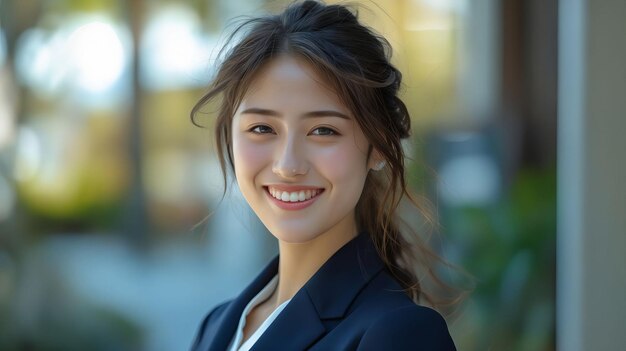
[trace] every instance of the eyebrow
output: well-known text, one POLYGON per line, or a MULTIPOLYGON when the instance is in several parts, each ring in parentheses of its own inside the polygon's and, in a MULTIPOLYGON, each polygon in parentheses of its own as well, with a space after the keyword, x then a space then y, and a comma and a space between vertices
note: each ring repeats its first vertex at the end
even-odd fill
MULTIPOLYGON (((304 114, 303 113, 303 117, 307 118, 320 117, 338 117, 344 119, 351 119, 348 115, 342 113, 334 110, 320 110, 318 111, 311 111, 304 114)), ((252 114, 263 115, 268 116, 281 117, 281 114, 276 111, 267 109, 257 108, 249 108, 241 112, 241 114, 252 114)))

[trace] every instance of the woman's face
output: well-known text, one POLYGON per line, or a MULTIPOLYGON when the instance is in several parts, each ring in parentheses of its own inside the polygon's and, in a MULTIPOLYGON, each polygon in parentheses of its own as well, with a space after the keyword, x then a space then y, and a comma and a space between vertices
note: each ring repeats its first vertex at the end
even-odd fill
POLYGON ((260 69, 248 90, 234 116, 232 128, 232 149, 237 182, 246 200, 271 233, 280 240, 291 243, 304 243, 322 236, 348 239, 356 234, 355 207, 361 195, 366 177, 374 162, 367 160, 368 142, 349 110, 316 72, 303 61, 292 56, 282 55, 273 59, 260 69))

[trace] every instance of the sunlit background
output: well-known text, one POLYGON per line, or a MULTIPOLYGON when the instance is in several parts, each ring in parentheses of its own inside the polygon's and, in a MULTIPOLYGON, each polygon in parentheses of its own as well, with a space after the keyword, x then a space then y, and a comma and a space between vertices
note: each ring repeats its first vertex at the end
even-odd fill
MULTIPOLYGON (((276 245, 234 188, 221 204, 221 177, 212 145, 212 130, 193 127, 188 114, 215 70, 215 57, 232 17, 275 10, 287 1, 241 0, 143 0, 121 1, 91 0, 0 0, 0 350, 183 350, 189 347, 201 318, 212 306, 238 293, 276 252, 276 245)), ((443 255, 476 277, 475 290, 449 325, 459 350, 555 350, 557 51, 557 0, 534 1, 458 0, 363 0, 362 19, 387 37, 395 48, 394 60, 405 76, 404 98, 413 117, 413 139, 407 146, 416 162, 411 165, 411 187, 430 198, 438 209, 443 255)))

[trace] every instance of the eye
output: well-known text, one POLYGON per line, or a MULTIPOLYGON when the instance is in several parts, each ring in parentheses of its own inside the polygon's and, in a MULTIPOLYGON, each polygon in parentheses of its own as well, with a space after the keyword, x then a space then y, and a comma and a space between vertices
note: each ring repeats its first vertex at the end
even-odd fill
POLYGON ((327 127, 318 127, 311 132, 312 135, 325 136, 329 136, 340 135, 339 133, 332 129, 327 127))
POLYGON ((247 130, 250 132, 254 134, 269 134, 274 133, 273 129, 270 127, 266 125, 257 125, 247 130))

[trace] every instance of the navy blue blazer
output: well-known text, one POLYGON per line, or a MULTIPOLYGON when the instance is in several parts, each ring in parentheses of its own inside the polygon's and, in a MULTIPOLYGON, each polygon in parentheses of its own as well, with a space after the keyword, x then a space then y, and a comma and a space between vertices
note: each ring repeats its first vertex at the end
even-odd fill
MULTIPOLYGON (((298 350, 406 350, 445 351, 456 350, 445 321, 437 312, 429 308, 415 304, 386 269, 367 233, 362 233, 339 249, 312 277, 296 294, 251 349, 257 351, 298 350)), ((278 256, 270 263, 239 296, 216 307, 203 319, 191 351, 222 351, 227 349, 237 327, 242 311, 250 300, 278 273, 278 256)))

